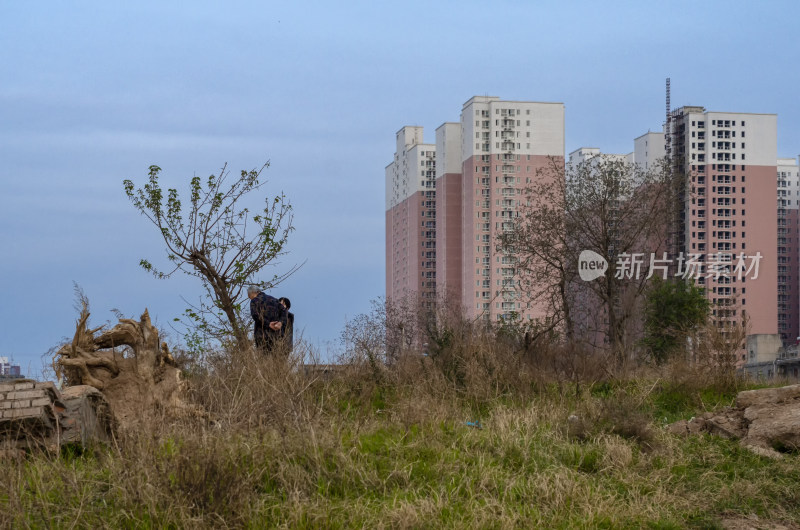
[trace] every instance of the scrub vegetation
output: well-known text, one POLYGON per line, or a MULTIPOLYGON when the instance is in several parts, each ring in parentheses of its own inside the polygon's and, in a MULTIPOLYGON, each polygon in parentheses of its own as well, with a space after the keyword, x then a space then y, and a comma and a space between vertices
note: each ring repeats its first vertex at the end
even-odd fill
MULTIPOLYGON (((208 416, 147 422, 119 433, 116 443, 87 450, 68 446, 58 454, 34 452, 4 459, 0 484, 0 527, 66 528, 319 527, 512 528, 725 528, 730 520, 769 521, 792 527, 800 524, 800 466, 795 452, 776 460, 756 455, 735 442, 711 436, 676 438, 664 429, 668 423, 729 405, 745 383, 676 361, 648 367, 607 369, 615 363, 561 346, 530 344, 507 329, 491 329, 464 322, 437 331, 438 342, 425 345, 426 355, 403 352, 387 363, 373 348, 382 341, 351 340, 339 367, 312 366, 311 353, 301 342, 288 360, 263 358, 249 350, 207 352, 201 359, 177 351, 175 357, 191 387, 187 399, 208 411, 208 416)), ((363 338, 369 327, 347 330, 363 338)))

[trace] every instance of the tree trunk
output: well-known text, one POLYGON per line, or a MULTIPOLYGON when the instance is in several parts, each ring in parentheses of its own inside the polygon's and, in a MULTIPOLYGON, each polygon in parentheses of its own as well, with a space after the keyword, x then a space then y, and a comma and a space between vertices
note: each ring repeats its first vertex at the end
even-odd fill
POLYGON ((72 342, 63 345, 54 356, 53 367, 59 377, 64 379, 64 386, 89 385, 103 392, 121 428, 125 429, 147 419, 157 409, 169 415, 203 415, 202 411, 185 403, 182 399, 186 386, 166 344, 160 342, 158 330, 152 325, 147 309, 138 321, 131 319, 120 319, 117 325, 95 337, 102 328, 89 329, 87 325, 89 316, 88 303, 84 300, 72 342))

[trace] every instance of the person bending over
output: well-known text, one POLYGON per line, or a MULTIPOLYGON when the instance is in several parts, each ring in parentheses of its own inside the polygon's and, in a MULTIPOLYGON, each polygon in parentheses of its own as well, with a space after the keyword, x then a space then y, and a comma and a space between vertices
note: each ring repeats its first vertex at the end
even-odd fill
POLYGON ((254 324, 254 338, 256 348, 265 354, 270 354, 274 352, 282 335, 282 331, 287 325, 287 312, 283 305, 275 298, 263 292, 255 286, 249 286, 247 292, 250 299, 250 309, 254 324))

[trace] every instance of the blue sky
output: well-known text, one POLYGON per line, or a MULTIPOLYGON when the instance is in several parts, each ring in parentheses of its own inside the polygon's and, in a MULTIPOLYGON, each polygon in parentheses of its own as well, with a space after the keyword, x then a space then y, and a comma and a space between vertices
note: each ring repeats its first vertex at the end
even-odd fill
POLYGON ((664 110, 664 78, 671 76, 673 108, 688 103, 719 111, 778 113, 778 155, 792 157, 800 153, 798 2, 461 2, 98 2, 0 2, 0 312, 0 355, 12 355, 30 375, 40 373, 43 353, 71 334, 75 320, 73 281, 89 295, 96 324, 114 318, 111 309, 138 316, 145 307, 165 327, 200 290, 190 277, 159 282, 137 267, 140 258, 165 263, 153 227, 130 206, 122 190, 122 179, 144 182, 149 164, 161 165, 165 184, 179 187, 193 175, 214 174, 226 161, 233 170, 253 168, 271 160, 265 194, 285 193, 295 207, 295 230, 282 266, 307 261, 303 269, 276 290, 292 299, 303 335, 324 352, 335 346, 346 319, 369 310, 369 301, 384 294, 384 169, 394 152, 394 133, 404 125, 424 125, 430 142, 439 123, 458 120, 461 105, 474 94, 566 103, 566 151, 593 145, 607 152, 631 152, 633 137, 662 125, 664 110))

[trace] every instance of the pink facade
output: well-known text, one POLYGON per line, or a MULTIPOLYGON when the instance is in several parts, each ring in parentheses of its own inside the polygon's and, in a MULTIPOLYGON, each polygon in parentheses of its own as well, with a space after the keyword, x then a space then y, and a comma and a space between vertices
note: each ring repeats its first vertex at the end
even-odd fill
MULTIPOLYGON (((713 273, 700 277, 698 283, 704 286, 712 302, 721 303, 727 299, 733 300, 749 318, 751 334, 777 334, 777 249, 774 242, 777 232, 777 216, 764 213, 775 211, 775 166, 756 166, 724 162, 720 164, 706 164, 704 173, 697 173, 692 177, 694 190, 687 229, 687 253, 704 254, 707 266, 713 263, 716 255, 728 255, 734 267, 741 252, 747 257, 761 255, 757 278, 753 279, 754 272, 739 280, 738 274, 717 278, 713 273)), ((752 260, 746 259, 748 267, 752 260)))
MULTIPOLYGON (((546 316, 546 307, 529 305, 524 295, 517 287, 519 278, 513 255, 505 255, 496 249, 499 238, 504 230, 510 229, 527 186, 541 178, 558 178, 552 170, 552 162, 548 156, 507 153, 500 154, 473 155, 463 163, 463 270, 462 302, 469 316, 474 317, 485 313, 492 320, 517 314, 528 320, 546 316)), ((563 166, 563 157, 555 154, 556 164, 563 166)))
POLYGON ((747 311, 751 326, 749 334, 778 334, 777 319, 777 248, 775 242, 777 231, 775 192, 775 182, 776 166, 755 166, 747 164, 742 166, 742 190, 737 193, 742 202, 742 236, 742 250, 747 255, 755 255, 758 251, 762 256, 758 278, 754 280, 748 277, 742 285, 741 303, 742 309, 747 311))
POLYGON ((420 229, 422 192, 417 192, 386 212, 387 270, 387 278, 386 291, 388 298, 399 298, 408 292, 417 292, 421 290, 425 281, 422 260, 418 257, 425 241, 424 230, 420 229))
POLYGON ((458 173, 447 173, 436 179, 436 206, 437 212, 436 253, 436 268, 437 288, 440 293, 445 295, 448 300, 460 299, 462 287, 462 175, 458 173))

